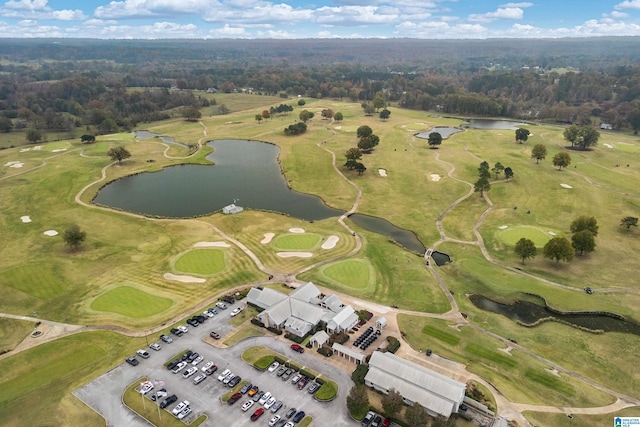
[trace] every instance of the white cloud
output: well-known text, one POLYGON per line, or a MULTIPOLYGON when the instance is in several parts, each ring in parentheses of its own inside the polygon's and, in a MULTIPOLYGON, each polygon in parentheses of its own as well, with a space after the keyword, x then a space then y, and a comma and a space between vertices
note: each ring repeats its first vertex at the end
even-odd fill
POLYGON ((609 14, 603 14, 604 17, 609 17, 615 19, 621 19, 628 18, 630 15, 628 13, 616 11, 613 11, 609 14))
POLYGON ((18 19, 22 18, 46 20, 61 20, 66 21, 87 19, 82 11, 78 9, 74 10, 64 9, 66 10, 54 10, 47 5, 48 0, 19 0, 21 1, 10 0, 0 7, 0 15, 9 18, 14 18, 18 19))
POLYGON ((468 17, 469 21, 474 22, 483 22, 487 23, 499 19, 509 19, 511 20, 518 19, 518 20, 523 18, 524 12, 522 8, 516 7, 507 7, 505 8, 498 8, 496 11, 483 14, 473 14, 468 17))
POLYGON ((640 10, 640 0, 626 0, 614 6, 614 9, 618 10, 623 9, 633 9, 640 10))
POLYGON ((3 7, 8 9, 23 10, 31 11, 36 10, 48 10, 47 4, 48 0, 21 0, 17 1, 11 0, 5 3, 3 7))
POLYGON ((107 18, 120 19, 140 17, 152 17, 165 16, 169 17, 179 15, 201 13, 209 9, 220 5, 218 1, 214 0, 126 0, 122 1, 112 1, 107 5, 97 7, 93 14, 99 18, 107 18))
POLYGON ((498 6, 501 8, 528 8, 533 6, 533 3, 527 2, 522 2, 518 3, 509 3, 498 6))

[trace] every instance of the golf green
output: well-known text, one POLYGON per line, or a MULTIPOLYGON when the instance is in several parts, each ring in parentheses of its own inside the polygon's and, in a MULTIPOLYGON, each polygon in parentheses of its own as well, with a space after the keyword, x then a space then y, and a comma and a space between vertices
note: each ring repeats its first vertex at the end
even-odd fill
POLYGON ((316 247, 322 239, 321 235, 313 233, 305 233, 301 234, 285 234, 277 236, 273 241, 273 245, 276 249, 283 250, 310 250, 316 247))
POLYGON ((499 237, 504 243, 515 246, 518 240, 525 238, 533 241, 536 247, 543 247, 553 236, 543 231, 536 227, 530 226, 515 226, 499 231, 499 237))
POLYGON ((223 250, 217 249, 200 249, 187 252, 178 259, 175 264, 175 269, 182 272, 204 275, 210 275, 218 273, 224 270, 226 266, 225 261, 225 255, 223 250))
POLYGON ((148 293, 129 286, 119 286, 104 293, 94 300, 91 305, 91 309, 95 311, 111 312, 133 318, 142 318, 154 315, 162 312, 168 309, 173 303, 171 299, 157 296, 148 293))
POLYGON ((366 289, 370 284, 370 280, 372 276, 371 271, 371 266, 367 261, 361 260, 346 260, 330 265, 323 269, 323 274, 328 278, 353 289, 366 289))

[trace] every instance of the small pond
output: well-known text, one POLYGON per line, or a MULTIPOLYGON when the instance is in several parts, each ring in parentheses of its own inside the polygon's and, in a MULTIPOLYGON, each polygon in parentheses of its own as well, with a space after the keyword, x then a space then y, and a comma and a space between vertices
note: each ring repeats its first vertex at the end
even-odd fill
POLYGON ((443 139, 446 139, 452 135, 459 132, 463 132, 463 129, 455 127, 436 127, 431 130, 419 133, 414 136, 419 138, 428 139, 430 134, 434 132, 440 133, 443 139))
POLYGON ((521 123, 513 121, 503 120, 481 119, 470 119, 467 124, 463 125, 464 128, 476 129, 489 130, 515 130, 523 126, 527 126, 527 123, 521 123))
POLYGON ((437 266, 441 266, 451 262, 451 258, 448 254, 437 251, 433 251, 430 256, 433 259, 437 266))
POLYGON ((543 303, 545 305, 540 305, 530 301, 517 301, 511 304, 505 304, 493 301, 481 295, 473 294, 468 297, 474 305, 480 309, 503 315, 514 321, 527 325, 531 325, 542 319, 546 319, 570 324, 593 331, 616 332, 628 333, 640 336, 640 325, 633 323, 614 313, 585 311, 581 312, 571 312, 565 313, 557 311, 543 303))
POLYGON ((187 147, 187 145, 176 141, 171 137, 163 136, 144 130, 132 131, 136 139, 158 138, 162 141, 166 143, 183 147, 187 147))
POLYGON ((412 252, 422 255, 425 253, 426 249, 415 233, 409 230, 398 227, 386 220, 378 217, 355 213, 349 216, 350 219, 359 226, 367 230, 372 231, 387 237, 412 252))

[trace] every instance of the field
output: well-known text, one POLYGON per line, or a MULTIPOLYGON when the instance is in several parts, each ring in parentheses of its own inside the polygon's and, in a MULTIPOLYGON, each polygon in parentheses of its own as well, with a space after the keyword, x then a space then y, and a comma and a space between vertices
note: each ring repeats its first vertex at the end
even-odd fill
MULTIPOLYGON (((639 323, 636 261, 640 248, 640 231, 620 228, 622 216, 639 216, 640 142, 635 135, 606 131, 593 151, 571 151, 572 164, 559 172, 548 160, 566 147, 561 126, 531 126, 533 134, 525 144, 516 144, 512 131, 466 130, 447 139, 434 151, 413 134, 438 125, 458 125, 463 121, 393 107, 390 121, 363 115, 359 104, 307 98, 305 108, 317 114, 302 136, 286 137, 281 129, 298 118, 298 106, 293 114, 256 122, 254 115, 284 99, 251 95, 215 95, 218 106, 223 103, 232 113, 220 115, 215 105, 203 112, 202 124, 175 119, 144 125, 149 130, 188 143, 231 137, 272 142, 280 147, 279 161, 289 185, 295 190, 319 195, 331 207, 351 209, 358 191, 333 169, 332 152, 339 170, 363 193, 357 212, 383 217, 398 226, 415 231, 424 244, 451 255, 453 262, 443 267, 425 268, 424 261, 380 235, 363 230, 346 220, 363 243, 356 254, 357 240, 333 218, 312 223, 272 213, 246 210, 240 215, 214 215, 182 220, 146 218, 90 205, 93 197, 104 183, 125 176, 183 163, 209 164, 207 145, 188 159, 188 149, 151 139, 136 141, 130 133, 99 136, 95 144, 83 145, 76 139, 39 144, 41 149, 20 152, 19 148, 0 150, 0 233, 3 237, 0 270, 3 312, 20 315, 37 313, 38 318, 83 325, 108 325, 141 330, 150 329, 233 287, 266 281, 270 271, 286 274, 364 299, 405 310, 441 314, 451 309, 444 291, 450 293, 470 324, 456 329, 443 320, 400 315, 401 328, 414 349, 427 349, 467 365, 469 370, 490 381, 512 401, 560 406, 596 406, 610 404, 614 398, 568 375, 554 376, 545 364, 522 351, 505 352, 504 345, 479 329, 518 341, 519 345, 571 371, 630 396, 640 395, 640 370, 635 369, 640 337, 616 333, 592 334, 553 322, 527 329, 502 316, 477 309, 466 296, 475 292, 504 303, 522 298, 524 291, 540 295, 555 309, 611 311, 639 323), (594 216, 600 225, 596 250, 567 264, 544 259, 540 254, 522 265, 512 246, 523 236, 532 239, 540 248, 552 233, 569 236, 570 222, 579 214, 594 216), (345 150, 356 145, 356 128, 369 124, 382 143, 362 159, 368 170, 362 176, 343 167, 345 150), (493 174, 487 201, 471 191, 480 161, 512 167, 515 177, 508 182, 493 174), (74 223, 87 232, 87 241, 76 251, 70 251, 59 236, 45 236, 46 229, 61 232, 74 223), (217 230, 237 240, 265 266, 261 269, 240 247, 193 249, 196 242, 224 240, 217 230), (113 167, 105 152, 115 145, 125 145, 133 157, 113 167), (201 276, 205 283, 186 283, 164 278, 170 271, 201 276), (540 143, 547 145, 547 159, 536 165, 530 155, 532 145, 540 143), (329 107, 344 114, 341 124, 319 118, 321 110, 329 107), (277 251, 302 250, 313 252, 312 258, 280 258, 277 251), (323 250, 320 243, 330 235, 340 237, 335 249, 323 250), (275 233, 271 244, 261 243, 266 233, 275 233), (23 162, 21 169, 4 166, 13 161, 23 162), (306 229, 304 235, 288 232, 293 227, 306 229), (594 288, 594 296, 582 292, 583 286, 594 288), (476 232, 481 236, 486 252, 481 251, 476 232), (377 168, 384 168, 389 176, 379 176, 377 168), (442 241, 440 230, 451 240, 442 241), (32 222, 20 221, 27 214, 32 222)), ((95 425, 104 422, 68 393, 118 363, 141 341, 110 332, 93 332, 67 337, 0 360, 0 370, 9 373, 0 392, 0 418, 12 425, 70 424, 95 425), (25 403, 36 399, 43 408, 35 415, 25 403)), ((15 347, 31 330, 34 324, 2 319, 0 327, 1 349, 15 347)), ((556 416, 532 412, 528 415, 540 425, 563 425, 556 416)))

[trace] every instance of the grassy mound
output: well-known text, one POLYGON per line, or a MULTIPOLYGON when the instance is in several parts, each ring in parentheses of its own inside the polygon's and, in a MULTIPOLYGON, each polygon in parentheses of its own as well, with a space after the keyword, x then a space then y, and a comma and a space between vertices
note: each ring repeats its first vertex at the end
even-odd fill
POLYGON ((274 248, 280 250, 311 250, 317 247, 323 238, 319 234, 311 233, 304 233, 302 234, 286 234, 277 236, 272 243, 274 248))
POLYGON ((218 273, 224 270, 226 266, 225 259, 225 254, 223 250, 217 249, 200 249, 190 251, 182 255, 175 263, 175 269, 181 272, 203 275, 210 275, 218 273))
POLYGON ((120 286, 106 292, 95 299, 91 305, 91 310, 116 313, 125 316, 133 318, 142 318, 154 315, 163 312, 173 305, 172 299, 156 296, 129 286, 120 286))

